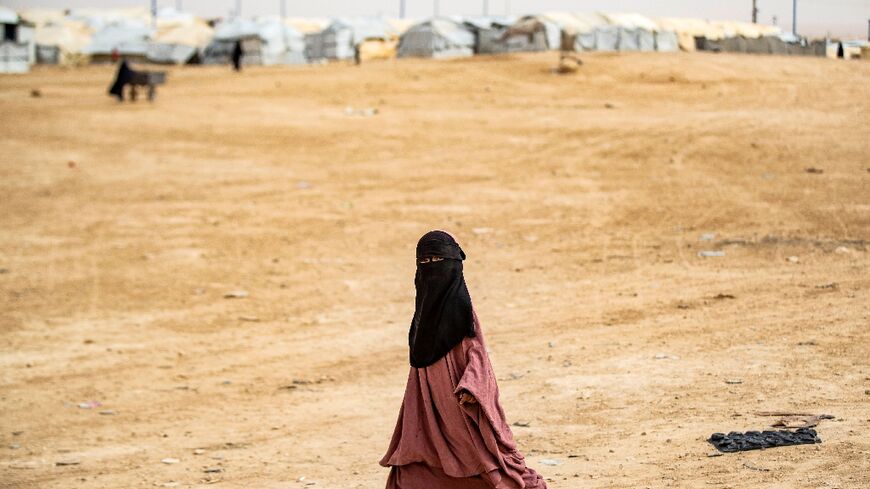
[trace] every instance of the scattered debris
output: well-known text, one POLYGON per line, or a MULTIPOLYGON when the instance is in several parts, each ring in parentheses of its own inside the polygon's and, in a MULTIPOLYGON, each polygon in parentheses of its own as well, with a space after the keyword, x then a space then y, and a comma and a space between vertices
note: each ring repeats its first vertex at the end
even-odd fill
POLYGON ((345 108, 345 114, 349 116, 371 117, 378 114, 379 110, 376 108, 366 108, 356 109, 350 105, 345 108))
POLYGON ((170 465, 179 463, 180 461, 179 459, 175 458, 165 458, 161 460, 162 463, 170 465))
POLYGON ((850 253, 850 249, 848 247, 844 246, 839 246, 833 251, 837 254, 848 254, 850 253))
POLYGON ((716 238, 716 233, 705 233, 700 235, 698 240, 702 242, 707 242, 712 241, 716 238))
POLYGON ((249 296, 249 292, 242 290, 234 290, 236 291, 231 291, 224 294, 224 298, 245 298, 249 296))
POLYGON ((31 89, 30 94, 31 97, 34 98, 38 98, 42 97, 42 93, 40 89, 31 89))
POLYGON ((117 412, 114 410, 102 410, 98 413, 101 415, 112 416, 117 415, 117 412))
POLYGON ((561 464, 562 463, 558 461, 553 459, 540 459, 539 462, 540 464, 545 465, 552 466, 556 466, 561 464))
POLYGON ((10 270, 6 268, 0 268, 0 274, 5 274, 9 273, 10 270))
POLYGON ((736 432, 731 432, 727 435, 720 433, 715 433, 707 440, 720 451, 729 453, 743 451, 796 445, 821 443, 821 439, 817 435, 815 430, 807 428, 800 428, 795 431, 748 431, 744 433, 736 432))
POLYGON ((258 322, 260 321, 259 317, 255 316, 240 316, 237 318, 241 321, 246 322, 258 322))
POLYGON ((770 469, 759 467, 747 462, 743 464, 743 467, 752 470, 764 472, 768 472, 771 470, 770 469))
POLYGON ((76 459, 68 459, 64 460, 59 460, 55 462, 56 467, 57 466, 70 466, 79 465, 80 461, 76 459))
POLYGON ((721 452, 712 452, 707 454, 707 457, 719 457, 725 455, 721 452))
POLYGON ((834 417, 829 415, 820 415, 818 416, 800 416, 784 417, 771 424, 772 427, 777 427, 790 429, 803 428, 809 428, 816 427, 822 420, 829 419, 834 419, 834 417))
POLYGON ((810 428, 817 426, 823 420, 828 420, 835 419, 834 416, 825 414, 817 415, 805 413, 773 412, 756 412, 757 416, 771 417, 771 416, 780 418, 770 425, 776 427, 793 429, 810 428))
POLYGON ((204 469, 205 474, 206 473, 218 473, 223 472, 224 469, 220 467, 208 467, 204 469))
POLYGON ((77 166, 76 162, 72 160, 70 160, 67 162, 68 168, 73 169, 75 169, 77 166))
POLYGON ((530 426, 530 422, 528 421, 517 421, 513 423, 513 426, 522 427, 528 427, 530 426))
POLYGON ((736 299, 735 295, 729 294, 720 293, 715 296, 712 298, 717 300, 732 299, 736 299))
POLYGON ((196 455, 201 455, 205 453, 205 450, 201 448, 196 448, 198 449, 194 449, 193 452, 196 455))
POLYGON ((166 482, 160 485, 160 487, 165 487, 169 488, 173 487, 177 487, 181 484, 179 482, 175 481, 168 481, 170 482, 166 482))
POLYGON ((658 360, 669 359, 678 360, 680 357, 674 355, 670 355, 662 353, 659 353, 654 356, 654 359, 658 360))
POLYGON ((835 290, 839 288, 839 284, 836 282, 831 282, 833 283, 819 285, 815 286, 815 288, 820 289, 828 289, 835 290))
POLYGON ((493 229, 488 227, 476 227, 478 228, 473 228, 472 231, 474 234, 481 235, 490 233, 494 230, 493 229))
POLYGON ((102 406, 102 404, 98 401, 90 400, 92 401, 86 401, 78 404, 77 406, 82 409, 91 409, 102 406))
POLYGON ((703 258, 714 257, 723 257, 725 256, 725 252, 720 250, 711 250, 707 251, 700 251, 698 252, 698 256, 703 258))
POLYGON ((799 263, 800 261, 800 260, 798 256, 789 256, 788 258, 787 256, 787 261, 791 263, 799 263))
MULTIPOLYGON (((559 63, 553 72, 557 74, 572 74, 577 72, 579 68, 583 63, 579 57, 565 53, 561 53, 560 56, 559 63)), ((607 103, 604 107, 611 108, 613 107, 607 107, 607 103)))
POLYGON ((738 385, 743 383, 743 381, 739 379, 726 379, 725 382, 726 384, 733 385, 738 385))
POLYGON ((805 169, 805 172, 811 174, 823 174, 825 170, 813 167, 809 167, 805 169))
POLYGON ((21 445, 17 443, 13 443, 9 445, 8 444, 8 448, 13 450, 18 449, 22 446, 21 445))
POLYGON ((797 346, 817 346, 817 342, 813 340, 808 340, 810 341, 802 341, 797 343, 797 346))

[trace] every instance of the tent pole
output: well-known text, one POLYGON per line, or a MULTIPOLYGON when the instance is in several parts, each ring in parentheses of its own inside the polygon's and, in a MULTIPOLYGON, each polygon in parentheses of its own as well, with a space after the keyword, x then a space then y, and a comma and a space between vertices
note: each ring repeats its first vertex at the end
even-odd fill
POLYGON ((797 35, 797 0, 793 0, 793 13, 792 32, 796 37, 797 35))
POLYGON ((152 28, 156 28, 157 18, 157 1, 155 0, 151 0, 151 6, 152 24, 152 28))
POLYGON ((757 23, 758 13, 759 11, 757 7, 757 0, 753 0, 752 3, 752 22, 753 24, 757 23))

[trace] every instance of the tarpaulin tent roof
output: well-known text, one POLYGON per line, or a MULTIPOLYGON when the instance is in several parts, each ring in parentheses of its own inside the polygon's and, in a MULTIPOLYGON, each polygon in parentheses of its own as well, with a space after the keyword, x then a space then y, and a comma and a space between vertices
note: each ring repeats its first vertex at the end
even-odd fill
POLYGON ((105 27, 94 34, 90 44, 83 49, 84 54, 110 54, 116 50, 121 54, 146 55, 149 40, 153 34, 152 29, 134 21, 122 21, 105 27))
POLYGON ((58 47, 64 53, 69 53, 74 54, 81 53, 86 46, 91 43, 91 33, 89 29, 80 22, 69 20, 62 20, 57 22, 53 22, 37 27, 35 36, 37 45, 58 47))
POLYGON ((107 9, 87 8, 71 9, 66 17, 75 20, 79 20, 83 22, 96 32, 110 25, 121 23, 127 24, 134 23, 142 25, 150 25, 151 21, 151 15, 148 9, 143 7, 132 7, 128 8, 107 9))
POLYGON ((61 9, 32 8, 19 11, 19 14, 21 18, 33 24, 38 28, 49 23, 58 23, 64 21, 66 17, 66 13, 61 9))
POLYGON ((474 27, 481 29, 487 29, 508 27, 514 24, 517 20, 517 18, 512 16, 469 16, 461 18, 461 21, 474 27))
POLYGON ((723 30, 707 21, 699 19, 687 18, 657 18, 656 21, 661 29, 674 31, 680 34, 685 34, 697 37, 703 37, 713 40, 722 39, 724 35, 723 30))
POLYGON ((572 35, 591 32, 595 29, 609 24, 606 18, 599 14, 595 13, 576 13, 554 12, 544 12, 540 17, 553 23, 560 27, 562 31, 572 35))
POLYGON ((9 24, 16 24, 19 22, 19 18, 18 14, 14 11, 8 8, 0 6, 0 23, 9 24))
POLYGON ((154 42, 164 44, 174 44, 201 48, 206 46, 212 39, 214 35, 214 30, 201 20, 197 20, 188 24, 179 24, 159 26, 153 40, 154 42))
POLYGON ((776 36, 780 35, 782 31, 779 27, 760 24, 756 24, 741 22, 718 21, 711 23, 714 27, 721 30, 723 37, 727 38, 739 36, 754 39, 769 36, 776 36))
POLYGON ((215 27, 214 34, 214 38, 220 40, 236 40, 248 37, 257 37, 265 41, 285 40, 303 42, 303 34, 291 26, 283 23, 278 18, 268 17, 260 17, 255 19, 248 19, 236 18, 222 22, 215 27))
POLYGON ((475 36, 466 25, 447 18, 433 18, 414 25, 402 35, 399 45, 398 53, 399 57, 414 56, 442 57, 457 56, 469 56, 473 54, 475 43, 475 36))
POLYGON ((385 19, 381 18, 337 18, 323 30, 323 33, 334 32, 347 29, 352 32, 352 43, 357 44, 367 39, 388 39, 397 37, 400 33, 392 24, 385 19))
POLYGON ((284 23, 292 27, 302 34, 310 34, 320 32, 330 24, 331 20, 327 18, 310 18, 292 17, 284 19, 284 23))
POLYGON ((655 32, 661 29, 660 27, 656 22, 649 18, 640 14, 634 13, 604 13, 603 16, 608 22, 611 25, 628 29, 643 29, 655 32))

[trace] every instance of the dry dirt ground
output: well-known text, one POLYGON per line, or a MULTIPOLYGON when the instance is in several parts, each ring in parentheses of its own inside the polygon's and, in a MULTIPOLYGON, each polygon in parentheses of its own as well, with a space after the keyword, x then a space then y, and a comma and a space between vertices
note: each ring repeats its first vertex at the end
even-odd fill
POLYGON ((45 69, 0 79, 0 488, 79 488, 217 487, 222 488, 381 488, 388 472, 377 464, 389 441, 407 377, 406 334, 413 307, 414 244, 431 227, 453 230, 467 250, 466 277, 487 335, 507 414, 520 447, 553 488, 818 488, 870 487, 870 90, 870 62, 706 54, 591 56, 575 75, 554 75, 555 54, 486 59, 249 69, 237 75, 222 67, 172 69, 156 103, 118 104, 105 95, 111 68, 45 69), (755 413, 776 410, 835 415, 817 427, 823 444, 711 457, 710 433, 764 429, 774 421, 755 413), (702 258, 700 251, 723 251, 725 256, 702 258))

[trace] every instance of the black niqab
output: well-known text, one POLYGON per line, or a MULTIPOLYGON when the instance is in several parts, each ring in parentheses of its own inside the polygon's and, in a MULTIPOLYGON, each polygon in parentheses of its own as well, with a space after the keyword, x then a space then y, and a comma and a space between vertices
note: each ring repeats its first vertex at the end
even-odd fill
POLYGON ((124 97, 123 92, 125 85, 131 83, 135 71, 130 68, 126 60, 123 60, 119 65, 118 71, 114 82, 109 91, 109 94, 116 96, 122 102, 124 97))
POLYGON ((418 243, 416 252, 418 263, 415 277, 416 297, 416 308, 409 332, 410 364, 417 368, 427 367, 443 357, 464 338, 474 336, 474 326, 471 300, 463 276, 463 262, 465 254, 452 236, 442 231, 432 231, 423 236, 418 243), (440 257, 444 260, 419 263, 421 258, 440 257))

